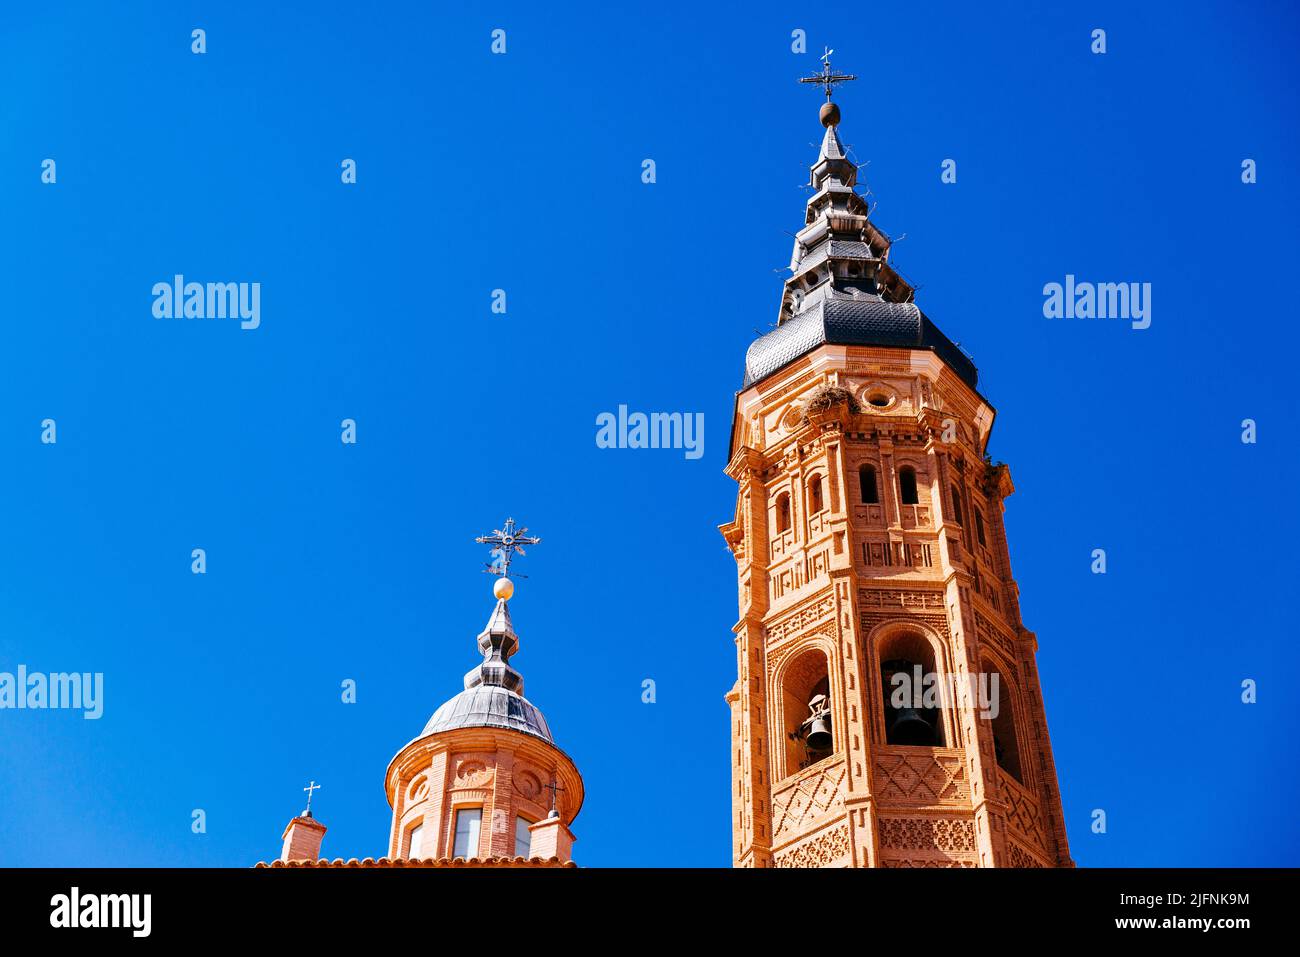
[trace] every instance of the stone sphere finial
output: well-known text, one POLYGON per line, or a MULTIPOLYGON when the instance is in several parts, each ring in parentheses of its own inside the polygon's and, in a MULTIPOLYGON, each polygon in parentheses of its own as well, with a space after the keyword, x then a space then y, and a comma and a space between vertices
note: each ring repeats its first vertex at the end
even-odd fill
POLYGON ((835 126, 839 124, 841 115, 838 105, 833 102, 828 100, 820 109, 819 116, 821 122, 824 127, 835 126))
POLYGON ((493 590, 494 595, 498 600, 507 601, 512 597, 514 589, 513 583, 509 578, 501 577, 494 583, 493 590))

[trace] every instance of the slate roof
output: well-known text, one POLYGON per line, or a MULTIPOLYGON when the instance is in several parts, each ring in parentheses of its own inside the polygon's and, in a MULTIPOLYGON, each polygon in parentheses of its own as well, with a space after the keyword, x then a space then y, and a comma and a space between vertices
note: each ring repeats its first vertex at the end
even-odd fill
POLYGON ((496 685, 481 685, 462 691, 437 709, 424 728, 422 736, 463 727, 488 727, 503 728, 533 735, 554 745, 554 740, 546 720, 539 709, 520 695, 496 685))
POLYGON ((778 315, 778 327, 755 340, 747 349, 743 389, 751 386, 822 345, 829 344, 929 350, 937 355, 973 389, 977 387, 977 370, 971 359, 939 330, 912 302, 913 288, 888 264, 890 241, 870 220, 871 209, 866 199, 854 189, 860 168, 848 157, 837 132, 838 113, 834 113, 835 121, 826 127, 817 161, 810 169, 809 185, 815 190, 807 203, 805 226, 794 239, 790 269, 778 315))
POLYGON ((499 600, 487 625, 478 637, 478 645, 484 660, 465 676, 464 690, 441 705, 427 722, 421 737, 457 728, 487 727, 508 729, 535 736, 552 744, 556 743, 541 711, 523 696, 524 678, 511 665, 509 659, 519 648, 519 636, 514 632, 507 601, 499 600))
POLYGON ((833 289, 818 302, 806 304, 800 313, 753 342, 746 352, 744 388, 749 387, 823 344, 874 346, 929 350, 935 352, 974 390, 977 384, 977 370, 972 361, 954 344, 912 303, 893 303, 856 288, 833 289))

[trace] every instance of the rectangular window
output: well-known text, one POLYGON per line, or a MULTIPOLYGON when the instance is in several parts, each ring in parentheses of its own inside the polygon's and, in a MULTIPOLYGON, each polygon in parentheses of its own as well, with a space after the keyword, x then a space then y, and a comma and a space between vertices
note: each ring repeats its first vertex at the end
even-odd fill
POLYGON ((515 833, 515 856, 527 858, 530 856, 531 841, 530 822, 522 817, 517 817, 515 833))
POLYGON ((981 546, 986 546, 986 537, 983 517, 981 512, 977 509, 975 513, 976 523, 976 528, 978 541, 981 546))
POLYGON ((455 832, 453 856, 469 859, 478 856, 479 848, 479 837, 482 812, 481 808, 466 808, 457 811, 455 815, 455 832))
POLYGON ((423 822, 410 828, 408 835, 408 849, 407 856, 410 858, 421 858, 423 854, 422 842, 423 822))
POLYGON ((875 470, 869 465, 863 465, 860 470, 860 483, 861 499, 864 504, 878 504, 878 493, 875 470))

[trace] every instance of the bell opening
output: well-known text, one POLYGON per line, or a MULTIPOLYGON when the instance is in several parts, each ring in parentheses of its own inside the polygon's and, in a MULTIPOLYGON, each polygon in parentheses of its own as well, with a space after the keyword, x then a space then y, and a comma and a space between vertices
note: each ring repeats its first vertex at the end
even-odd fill
POLYGON ((920 653, 907 656, 891 658, 882 662, 881 670, 886 736, 886 744, 919 747, 940 747, 944 745, 941 708, 927 705, 927 677, 935 674, 932 666, 920 653))

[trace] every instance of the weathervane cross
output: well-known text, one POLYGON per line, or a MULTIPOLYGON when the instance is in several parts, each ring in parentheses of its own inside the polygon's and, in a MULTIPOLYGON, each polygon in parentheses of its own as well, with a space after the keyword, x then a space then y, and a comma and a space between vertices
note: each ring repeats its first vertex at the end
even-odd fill
POLYGON ((320 789, 322 785, 317 785, 314 779, 310 781, 309 786, 303 789, 308 795, 306 808, 304 812, 304 816, 311 817, 311 808, 310 808, 314 790, 320 789))
POLYGON ((828 47, 824 47, 824 53, 821 58, 823 65, 822 72, 806 77, 800 78, 799 83, 818 84, 823 86, 827 100, 831 100, 833 87, 837 84, 858 79, 855 75, 834 73, 829 58, 835 51, 828 47))
POLYGON ((502 576, 508 576, 513 554, 526 555, 522 545, 535 545, 541 542, 540 537, 527 536, 527 527, 517 529, 513 518, 508 518, 503 529, 494 530, 494 535, 476 537, 475 542, 482 544, 489 544, 493 546, 491 553, 493 561, 485 567, 485 572, 502 576))

